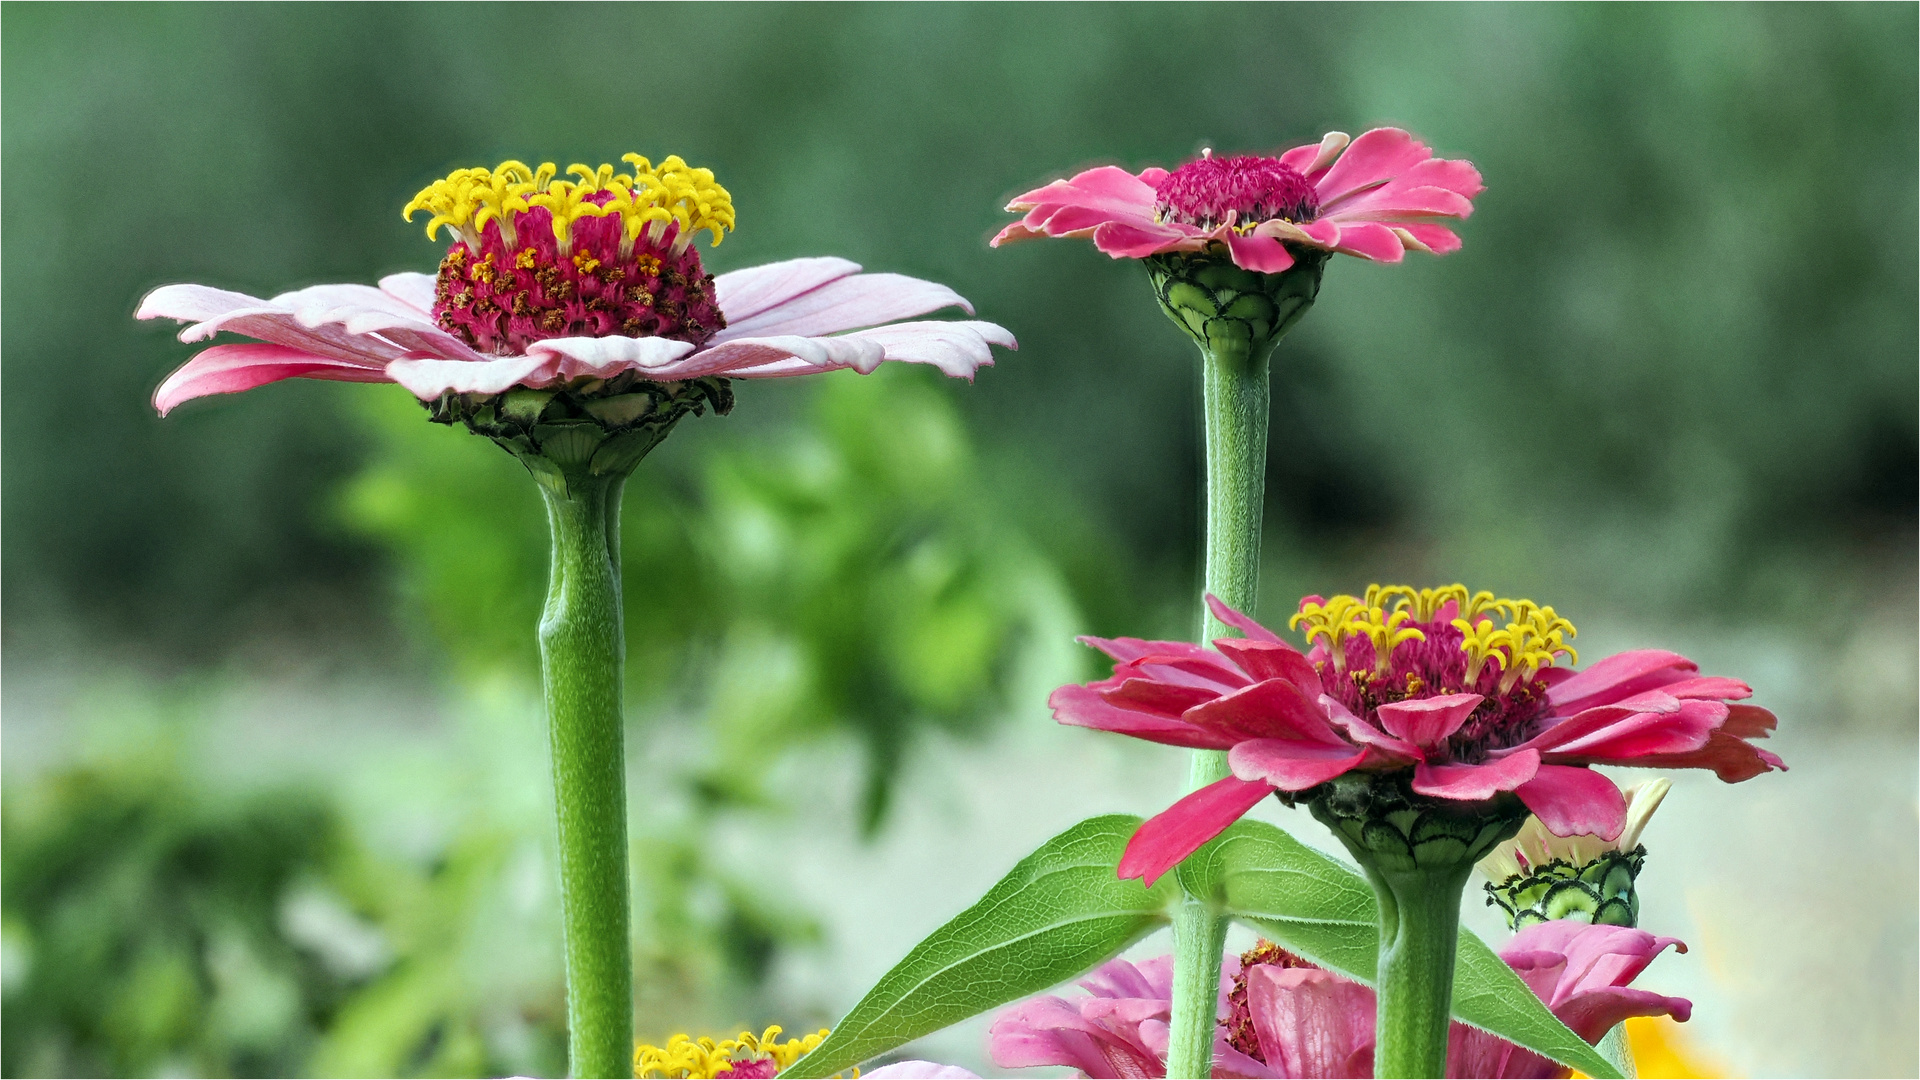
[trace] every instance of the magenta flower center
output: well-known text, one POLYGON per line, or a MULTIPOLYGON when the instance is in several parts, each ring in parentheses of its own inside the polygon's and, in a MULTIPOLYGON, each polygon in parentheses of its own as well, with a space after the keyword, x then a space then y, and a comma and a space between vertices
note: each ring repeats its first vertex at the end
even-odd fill
POLYGON ((1298 172, 1274 158, 1249 155, 1215 157, 1208 153, 1179 167, 1161 180, 1156 189, 1156 218, 1211 229, 1223 224, 1246 226, 1273 219, 1297 222, 1311 221, 1318 214, 1318 199, 1313 184, 1298 172))
MULTIPOLYGON (((558 337, 649 336, 670 338, 703 345, 725 324, 714 294, 713 277, 705 272, 693 246, 675 244, 677 228, 669 225, 657 241, 643 234, 623 244, 622 219, 617 215, 579 217, 570 223, 565 247, 555 234, 549 209, 539 207, 512 213, 514 244, 507 243, 497 218, 486 222, 477 251, 464 240, 454 242, 439 268, 433 312, 440 325, 481 352, 521 353, 534 341, 558 337)), ((602 205, 612 197, 603 192, 586 200, 602 205)))

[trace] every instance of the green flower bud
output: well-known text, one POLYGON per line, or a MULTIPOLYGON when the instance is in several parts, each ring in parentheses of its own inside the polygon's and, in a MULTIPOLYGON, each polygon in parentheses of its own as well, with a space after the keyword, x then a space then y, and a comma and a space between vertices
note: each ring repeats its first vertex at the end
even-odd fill
POLYGON ((1169 317, 1209 353, 1242 351, 1261 359, 1310 308, 1319 290, 1328 253, 1306 249, 1294 250, 1295 265, 1278 274, 1266 274, 1237 267, 1226 249, 1216 246, 1197 252, 1168 252, 1143 259, 1158 300, 1169 317))
POLYGON ((1565 919, 1633 928, 1637 925, 1639 907, 1634 885, 1645 859, 1645 847, 1641 844, 1630 851, 1610 851, 1581 866, 1559 859, 1496 883, 1487 883, 1488 905, 1500 907, 1514 931, 1535 923, 1565 919))
POLYGON ((729 380, 716 376, 669 382, 652 382, 629 370, 611 379, 584 380, 571 385, 536 389, 517 387, 500 394, 446 394, 426 404, 433 423, 462 424, 514 454, 542 485, 565 495, 570 483, 593 477, 624 477, 688 414, 702 415, 709 407, 722 416, 731 410, 733 401, 729 380))

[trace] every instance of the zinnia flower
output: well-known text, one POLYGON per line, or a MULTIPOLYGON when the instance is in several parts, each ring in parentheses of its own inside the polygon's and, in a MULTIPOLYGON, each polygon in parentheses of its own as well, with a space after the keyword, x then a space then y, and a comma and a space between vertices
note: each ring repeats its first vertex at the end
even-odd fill
MULTIPOLYGON (((1251 951, 1224 961, 1213 1076, 1220 1078, 1368 1078, 1374 1073, 1375 995, 1371 989, 1264 942, 1251 951)), ((1001 1067, 1068 1066, 1091 1078, 1164 1077, 1165 1020, 1171 1010, 1166 976, 1156 982, 1146 973, 1170 971, 1170 957, 1137 965, 1114 960, 1082 983, 1092 996, 1072 999, 1050 996, 1028 1000, 1001 1014, 990 1030, 992 1058, 1001 1067)), ((1666 1015, 1685 1022, 1691 1015, 1691 1002, 1632 988, 1629 984, 1664 949, 1681 943, 1633 929, 1564 922, 1531 927, 1511 940, 1499 954, 1562 1021, 1591 1044, 1627 1017, 1666 1015)), ((1557 1063, 1483 1031, 1455 1022, 1449 1027, 1448 1077, 1565 1077, 1569 1072, 1557 1063)))
POLYGON ((1221 244, 1240 268, 1270 274, 1288 270, 1300 254, 1344 253, 1382 262, 1399 262, 1408 249, 1444 255, 1461 247, 1458 236, 1435 219, 1466 219, 1484 185, 1471 162, 1435 158, 1430 148, 1399 128, 1377 128, 1354 139, 1339 131, 1272 157, 1250 155, 1215 157, 1209 152, 1172 170, 1149 168, 1136 175, 1115 166, 1097 167, 1016 197, 1006 209, 1025 215, 993 237, 993 245, 1040 237, 1091 237, 1096 247, 1116 259, 1198 251, 1221 244))
POLYGON ((715 276, 705 273, 692 241, 703 230, 717 243, 735 222, 731 199, 709 170, 690 168, 675 155, 657 165, 628 154, 629 173, 574 164, 560 181, 553 165, 462 169, 424 189, 405 210, 430 212, 429 238, 445 226, 454 239, 436 275, 401 273, 382 278, 378 288, 355 284, 318 285, 265 299, 199 285, 165 285, 146 296, 135 316, 187 321, 181 340, 202 341, 223 330, 248 335, 261 343, 219 345, 199 353, 162 382, 152 401, 162 415, 193 397, 237 392, 291 377, 400 384, 426 402, 448 395, 497 395, 516 387, 596 384, 628 373, 656 384, 708 377, 773 378, 849 367, 868 373, 887 360, 927 363, 965 379, 992 362, 989 345, 1016 348, 1014 337, 996 324, 973 321, 896 322, 952 306, 973 313, 967 301, 943 285, 894 274, 864 274, 856 264, 837 258, 795 259, 715 276))
MULTIPOLYGON (((1365 596, 1306 597, 1291 625, 1304 626, 1313 650, 1305 655, 1266 628, 1209 596, 1214 614, 1248 636, 1214 641, 1212 650, 1181 642, 1082 638, 1117 661, 1111 679, 1059 688, 1049 700, 1057 720, 1178 746, 1227 750, 1233 775, 1187 796, 1140 828, 1120 865, 1120 876, 1154 880, 1273 792, 1321 807, 1336 778, 1407 780, 1401 799, 1433 805, 1486 805, 1510 792, 1555 835, 1587 833, 1614 840, 1625 826, 1625 801, 1613 783, 1587 766, 1602 764, 1711 769, 1729 783, 1784 767, 1779 758, 1748 743, 1776 727, 1772 712, 1735 702, 1752 691, 1736 679, 1699 676, 1696 664, 1670 651, 1636 650, 1607 658, 1580 672, 1555 665, 1559 656, 1574 658, 1571 623, 1531 601, 1498 599, 1457 585, 1436 590, 1371 586, 1365 596)), ((1442 855, 1477 858, 1520 823, 1488 821, 1485 843, 1449 837, 1442 855)), ((1418 838, 1407 836, 1402 858, 1418 861, 1418 838)))

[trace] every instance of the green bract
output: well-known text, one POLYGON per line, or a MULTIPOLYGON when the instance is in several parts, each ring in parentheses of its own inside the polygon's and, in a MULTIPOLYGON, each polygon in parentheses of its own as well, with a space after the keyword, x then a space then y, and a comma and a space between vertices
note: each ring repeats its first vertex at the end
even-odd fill
POLYGON ((1212 351, 1249 351, 1260 359, 1306 313, 1317 297, 1327 256, 1325 252, 1295 251, 1295 265, 1279 274, 1266 274, 1239 268, 1223 248, 1197 252, 1172 252, 1143 259, 1156 295, 1167 315, 1203 348, 1212 351))
POLYGON ((1629 852, 1608 852, 1595 860, 1578 866, 1559 859, 1499 882, 1486 884, 1487 904, 1501 908, 1511 929, 1517 930, 1536 923, 1571 918, 1591 923, 1629 927, 1637 926, 1638 904, 1635 883, 1647 853, 1642 844, 1629 852))

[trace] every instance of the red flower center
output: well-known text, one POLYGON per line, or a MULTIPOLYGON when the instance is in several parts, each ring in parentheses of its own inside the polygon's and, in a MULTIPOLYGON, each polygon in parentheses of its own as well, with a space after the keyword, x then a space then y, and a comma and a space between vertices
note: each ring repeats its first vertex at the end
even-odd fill
MULTIPOLYGON (((669 226, 656 241, 645 234, 623 245, 621 216, 581 216, 571 223, 565 251, 555 234, 549 209, 537 207, 512 213, 515 244, 508 245, 497 218, 486 223, 477 252, 465 240, 454 243, 439 268, 433 312, 440 325, 482 352, 521 353, 534 341, 558 337, 653 336, 704 344, 725 324, 714 295, 713 278, 705 273, 695 248, 676 244, 677 226, 669 226)), ((612 197, 603 191, 586 200, 603 204, 612 197)))
POLYGON ((1214 157, 1209 153, 1184 164, 1161 180, 1156 189, 1156 217, 1209 229, 1226 223, 1249 224, 1275 219, 1303 222, 1318 216, 1318 198, 1312 183, 1298 172, 1274 158, 1249 155, 1214 157))

